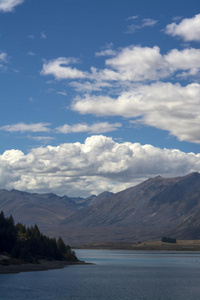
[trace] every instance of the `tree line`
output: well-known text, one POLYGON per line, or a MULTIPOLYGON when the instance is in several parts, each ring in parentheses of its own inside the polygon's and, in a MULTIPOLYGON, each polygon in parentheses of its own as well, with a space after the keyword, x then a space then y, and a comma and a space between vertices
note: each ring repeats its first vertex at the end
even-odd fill
POLYGON ((164 237, 162 237, 161 241, 167 243, 176 243, 176 238, 164 237))
POLYGON ((21 259, 26 261, 33 262, 37 261, 39 259, 46 259, 53 260, 51 259, 60 260, 66 260, 72 262, 77 262, 78 260, 74 251, 71 250, 70 246, 64 243, 60 236, 57 241, 55 238, 50 238, 42 234, 39 229, 37 225, 27 227, 21 223, 18 223, 15 225, 12 215, 6 218, 2 210, 0 216, 0 253, 6 253, 17 259, 21 259))

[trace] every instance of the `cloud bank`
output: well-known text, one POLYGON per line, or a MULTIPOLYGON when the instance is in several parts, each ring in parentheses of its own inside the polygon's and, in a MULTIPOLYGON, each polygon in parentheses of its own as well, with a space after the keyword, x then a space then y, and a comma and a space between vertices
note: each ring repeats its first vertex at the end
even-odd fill
POLYGON ((72 67, 68 65, 79 62, 76 58, 59 58, 45 62, 41 72, 42 75, 52 75, 58 80, 72 80, 69 84, 77 90, 81 94, 73 99, 71 109, 81 114, 92 114, 100 116, 121 116, 127 118, 137 118, 137 122, 163 130, 168 131, 171 135, 176 136, 178 140, 196 143, 200 143, 200 87, 198 80, 200 73, 200 49, 190 48, 186 48, 182 50, 174 49, 163 55, 158 46, 151 47, 131 46, 121 48, 116 51, 109 49, 103 50, 95 55, 98 56, 111 56, 105 60, 105 69, 98 69, 92 66, 89 71, 83 71, 72 67), (186 85, 181 85, 181 80, 194 80, 194 82, 186 85))
POLYGON ((100 135, 88 137, 83 144, 79 143, 70 143, 62 144, 56 147, 51 146, 35 148, 25 155, 21 150, 7 150, 0 156, 1 176, 1 188, 24 190, 34 192, 47 192, 51 191, 60 195, 66 194, 70 196, 87 196, 91 194, 98 194, 106 190, 116 192, 134 185, 147 178, 155 176, 159 174, 165 177, 169 177, 186 174, 195 171, 200 172, 200 154, 189 153, 185 153, 175 149, 162 149, 154 147, 150 145, 142 145, 138 143, 132 143, 128 142, 122 143, 117 143, 111 138, 100 135))

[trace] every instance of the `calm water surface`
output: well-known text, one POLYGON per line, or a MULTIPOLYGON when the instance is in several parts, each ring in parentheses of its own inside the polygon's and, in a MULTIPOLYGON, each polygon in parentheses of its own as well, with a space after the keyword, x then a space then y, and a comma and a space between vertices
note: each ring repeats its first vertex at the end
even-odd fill
POLYGON ((92 265, 69 266, 64 269, 44 271, 42 272, 32 272, 13 274, 0 275, 0 300, 14 299, 17 300, 33 300, 37 299, 44 300, 63 300, 67 299, 72 300, 84 299, 89 300, 155 300, 185 300, 196 300, 200 299, 200 252, 195 253, 187 252, 149 252, 97 250, 76 250, 77 256, 85 261, 96 263, 92 265))

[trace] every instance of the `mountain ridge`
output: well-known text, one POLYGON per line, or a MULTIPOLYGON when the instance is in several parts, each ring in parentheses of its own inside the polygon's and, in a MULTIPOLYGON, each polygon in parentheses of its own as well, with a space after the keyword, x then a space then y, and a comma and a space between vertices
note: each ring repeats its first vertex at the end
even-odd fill
POLYGON ((67 196, 60 197, 52 193, 42 194, 1 190, 0 193, 0 210, 6 210, 6 214, 12 214, 17 221, 16 214, 20 217, 24 216, 24 223, 27 225, 38 223, 45 233, 56 236, 62 235, 64 239, 72 245, 76 245, 86 243, 114 241, 122 242, 126 241, 135 242, 153 239, 157 239, 166 234, 183 239, 187 238, 200 239, 200 223, 198 219, 200 215, 200 175, 197 171, 185 176, 180 176, 172 178, 165 178, 158 176, 149 179, 133 187, 126 189, 115 194, 105 192, 97 196, 93 195, 87 198, 78 197, 74 199, 67 196), (7 192, 7 202, 1 196, 7 192), (22 197, 14 200, 12 198, 17 195, 22 197))

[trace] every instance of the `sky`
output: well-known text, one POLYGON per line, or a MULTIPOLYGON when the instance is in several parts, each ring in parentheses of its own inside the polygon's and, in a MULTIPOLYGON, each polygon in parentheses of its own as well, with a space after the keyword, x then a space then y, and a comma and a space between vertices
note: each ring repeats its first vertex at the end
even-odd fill
POLYGON ((1 143, 0 158, 0 188, 42 193, 52 192, 61 195, 85 197, 105 191, 116 192, 135 185, 147 179, 160 175, 164 177, 182 176, 192 172, 200 172, 200 0, 133 0, 0 0, 0 139, 1 143))

